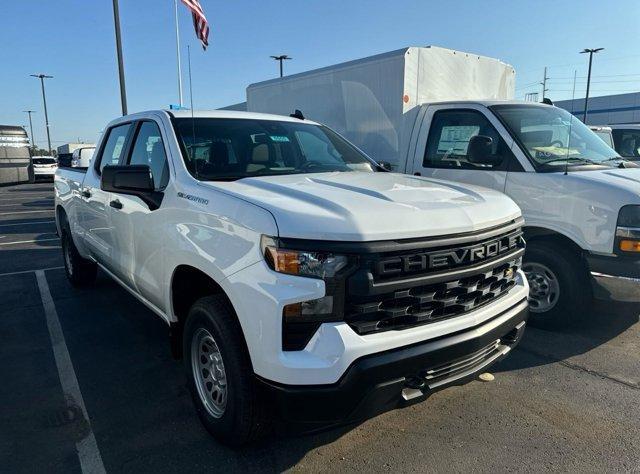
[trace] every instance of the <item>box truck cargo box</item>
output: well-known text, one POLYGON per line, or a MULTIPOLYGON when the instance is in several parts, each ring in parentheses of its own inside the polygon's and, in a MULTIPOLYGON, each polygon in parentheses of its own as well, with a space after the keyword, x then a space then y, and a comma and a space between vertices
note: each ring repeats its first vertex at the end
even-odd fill
POLYGON ((247 89, 247 110, 287 115, 299 108, 307 118, 326 124, 339 132, 377 160, 387 161, 397 168, 410 138, 403 136, 412 132, 412 128, 404 125, 414 121, 418 105, 430 102, 488 99, 510 99, 514 96, 515 72, 513 67, 495 59, 438 47, 411 47, 303 73, 250 85, 247 89))

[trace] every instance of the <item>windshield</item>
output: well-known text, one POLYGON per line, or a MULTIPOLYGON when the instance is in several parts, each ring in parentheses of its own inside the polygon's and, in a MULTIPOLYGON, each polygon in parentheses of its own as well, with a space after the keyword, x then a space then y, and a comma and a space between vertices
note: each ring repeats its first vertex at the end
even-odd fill
POLYGON ((614 163, 603 163, 608 160, 619 158, 617 153, 578 119, 567 111, 556 107, 525 105, 497 105, 490 107, 499 117, 511 132, 535 165, 551 171, 563 169, 566 165, 573 166, 593 163, 614 166, 614 163))
POLYGON ((312 173, 336 171, 346 172, 355 171, 374 172, 373 162, 334 132, 323 126, 292 122, 243 119, 182 118, 174 120, 175 129, 183 150, 183 158, 188 169, 199 180, 231 180, 254 176, 262 176, 303 173, 312 173))

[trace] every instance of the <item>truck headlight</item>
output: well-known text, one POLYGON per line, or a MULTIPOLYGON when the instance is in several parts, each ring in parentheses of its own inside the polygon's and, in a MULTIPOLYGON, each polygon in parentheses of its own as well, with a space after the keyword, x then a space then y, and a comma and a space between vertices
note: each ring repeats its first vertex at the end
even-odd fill
POLYGON ((318 252, 302 251, 278 248, 277 244, 273 238, 268 236, 262 236, 261 241, 261 246, 263 255, 267 264, 272 270, 282 273, 317 278, 331 278, 335 276, 337 272, 346 267, 348 260, 346 256, 325 252, 318 252))
POLYGON ((640 253, 640 205, 626 205, 620 209, 617 221, 615 251, 626 253, 640 253))
POLYGON ((335 254, 330 252, 317 252, 280 248, 274 238, 269 236, 261 236, 261 248, 266 263, 273 270, 280 273, 322 279, 325 283, 326 294, 322 298, 288 304, 283 307, 282 320, 282 350, 287 351, 296 351, 303 350, 316 332, 322 323, 340 321, 343 317, 342 310, 344 295, 344 274, 339 272, 347 267, 349 260, 347 256, 335 254))

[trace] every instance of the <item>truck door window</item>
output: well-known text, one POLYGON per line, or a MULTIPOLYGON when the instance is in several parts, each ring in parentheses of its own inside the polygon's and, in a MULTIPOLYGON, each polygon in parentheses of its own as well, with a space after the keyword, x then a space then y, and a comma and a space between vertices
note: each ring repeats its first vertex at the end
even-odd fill
POLYGON ((124 150, 124 146, 131 126, 128 122, 128 124, 117 126, 110 129, 106 142, 102 150, 102 154, 100 158, 99 171, 101 172, 105 165, 119 165, 124 150))
POLYGON ((433 117, 422 166, 432 168, 449 168, 491 170, 506 170, 510 160, 514 159, 509 148, 495 128, 482 113, 472 110, 443 110, 435 112, 433 117), (485 140, 472 138, 477 136, 487 137, 485 140))
POLYGON ((158 190, 163 189, 166 185, 169 177, 167 159, 161 134, 159 128, 155 122, 147 121, 143 121, 138 130, 129 161, 129 165, 147 165, 150 167, 156 189, 158 190))
POLYGON ((614 129, 612 132, 616 150, 620 155, 624 157, 636 159, 640 158, 640 130, 632 129, 614 129))

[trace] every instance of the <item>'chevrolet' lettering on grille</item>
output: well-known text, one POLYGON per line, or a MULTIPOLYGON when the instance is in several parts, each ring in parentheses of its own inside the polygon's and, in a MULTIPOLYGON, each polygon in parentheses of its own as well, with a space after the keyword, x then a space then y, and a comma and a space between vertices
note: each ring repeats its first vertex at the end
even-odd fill
POLYGON ((406 273, 412 273, 429 270, 437 270, 466 265, 471 265, 500 255, 522 246, 522 233, 515 233, 494 240, 473 245, 452 249, 420 253, 383 259, 376 263, 376 271, 378 275, 383 277, 396 276, 406 273))

